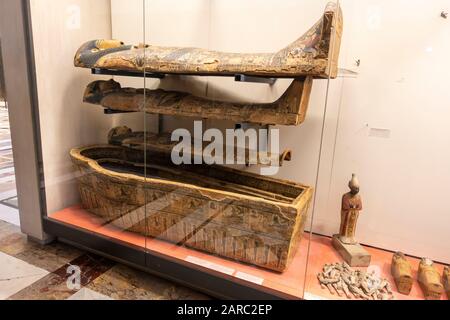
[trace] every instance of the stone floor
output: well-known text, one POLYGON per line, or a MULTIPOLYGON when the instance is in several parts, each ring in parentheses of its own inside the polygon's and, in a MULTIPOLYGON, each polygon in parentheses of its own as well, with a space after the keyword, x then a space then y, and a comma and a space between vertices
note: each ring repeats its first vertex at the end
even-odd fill
POLYGON ((203 294, 162 279, 95 255, 86 253, 67 245, 57 242, 44 246, 28 241, 27 237, 21 233, 19 227, 6 222, 0 221, 0 299, 17 300, 159 300, 204 300, 209 298, 203 294))
POLYGON ((185 299, 189 300, 208 299, 208 297, 192 290, 136 270, 101 257, 86 253, 72 247, 57 242, 44 246, 28 241, 27 237, 21 233, 20 228, 19 216, 8 115, 7 110, 0 104, 0 300, 62 300, 66 299, 75 300, 160 300, 185 299))

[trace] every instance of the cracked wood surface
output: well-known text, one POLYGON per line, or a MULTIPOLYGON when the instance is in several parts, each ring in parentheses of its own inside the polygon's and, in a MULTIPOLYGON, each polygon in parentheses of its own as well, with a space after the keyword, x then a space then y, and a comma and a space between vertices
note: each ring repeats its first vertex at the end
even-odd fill
POLYGON ((83 101, 92 104, 100 105, 104 108, 119 111, 126 111, 145 112, 154 114, 173 115, 240 122, 274 125, 298 125, 304 122, 308 108, 313 80, 311 76, 306 78, 294 80, 285 93, 276 101, 272 103, 239 103, 211 100, 176 91, 122 88, 120 84, 113 80, 107 81, 96 81, 89 84, 84 93, 83 101))
POLYGON ((241 74, 253 76, 298 78, 297 77, 312 76, 316 78, 336 78, 338 70, 338 62, 343 26, 342 10, 334 3, 329 2, 321 19, 301 37, 285 48, 275 53, 229 53, 196 48, 166 47, 147 45, 124 45, 122 41, 112 40, 93 40, 82 45, 76 54, 74 61, 75 67, 110 69, 125 71, 132 71, 168 74, 203 75, 231 75, 241 74))
POLYGON ((71 150, 71 158, 77 169, 80 193, 84 207, 122 229, 161 239, 210 253, 281 272, 288 266, 295 253, 302 235, 312 195, 312 188, 297 183, 260 176, 250 173, 218 166, 193 165, 183 166, 173 166, 165 153, 146 152, 149 163, 144 165, 144 152, 135 149, 113 146, 93 146, 71 150))

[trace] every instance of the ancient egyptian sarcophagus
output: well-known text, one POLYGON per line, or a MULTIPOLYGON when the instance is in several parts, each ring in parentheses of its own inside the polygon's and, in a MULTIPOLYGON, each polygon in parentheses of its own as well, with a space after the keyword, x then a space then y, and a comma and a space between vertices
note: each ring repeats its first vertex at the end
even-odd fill
POLYGON ((144 160, 145 155, 143 151, 125 147, 105 145, 74 149, 70 152, 71 158, 78 172, 79 187, 83 206, 89 211, 103 218, 108 222, 124 230, 169 241, 173 243, 280 272, 285 270, 296 253, 303 231, 313 192, 312 188, 297 183, 260 176, 250 173, 218 166, 196 165, 174 166, 167 154, 147 151, 147 165, 144 160))
POLYGON ((113 80, 107 81, 96 81, 88 85, 83 98, 84 102, 99 105, 110 110, 124 112, 141 112, 218 120, 227 120, 241 123, 245 122, 266 125, 279 125, 296 126, 304 122, 308 108, 314 78, 336 78, 338 71, 338 62, 343 26, 342 10, 334 3, 330 3, 326 8, 323 16, 314 26, 301 37, 290 45, 276 53, 228 53, 196 48, 162 47, 146 45, 132 46, 113 40, 94 40, 82 45, 75 55, 74 62, 76 67, 96 69, 108 69, 117 72, 153 73, 161 75, 169 74, 227 76, 240 75, 287 78, 294 78, 293 82, 282 96, 274 102, 262 103, 241 103, 211 99, 207 97, 198 97, 188 93, 173 91, 125 88, 113 80))
POLYGON ((110 40, 93 40, 82 45, 76 54, 74 61, 75 67, 107 69, 165 74, 204 75, 235 75, 240 74, 252 76, 299 78, 299 77, 312 76, 316 78, 335 78, 338 72, 337 68, 343 27, 343 21, 341 9, 334 3, 329 3, 321 19, 301 37, 280 51, 273 53, 236 53, 220 52, 197 48, 165 47, 146 45, 125 45, 122 41, 110 40))
POLYGON ((304 122, 306 116, 312 88, 312 77, 300 80, 294 80, 285 93, 273 103, 241 103, 212 100, 181 92, 173 91, 124 88, 117 82, 113 80, 107 81, 95 81, 88 85, 84 93, 83 102, 98 105, 110 110, 128 112, 143 112, 155 114, 172 115, 191 117, 200 117, 204 119, 227 120, 238 122, 244 122, 274 125, 298 125, 304 122))

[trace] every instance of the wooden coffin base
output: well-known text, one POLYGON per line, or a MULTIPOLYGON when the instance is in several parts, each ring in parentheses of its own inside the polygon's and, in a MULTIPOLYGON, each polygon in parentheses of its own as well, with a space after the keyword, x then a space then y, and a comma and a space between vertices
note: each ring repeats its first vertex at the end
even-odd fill
POLYGON ((362 246, 358 244, 354 245, 349 245, 345 244, 339 239, 339 235, 334 235, 332 242, 333 246, 338 252, 345 261, 352 267, 366 267, 370 266, 371 260, 371 256, 362 246))
POLYGON ((312 189, 296 183, 264 177, 249 173, 218 166, 192 165, 176 166, 171 163, 166 154, 147 153, 148 163, 143 162, 144 152, 129 148, 110 146, 93 146, 71 151, 72 160, 77 168, 80 193, 84 208, 123 230, 161 239, 180 245, 280 272, 284 271, 291 262, 298 244, 302 236, 312 194, 312 189))

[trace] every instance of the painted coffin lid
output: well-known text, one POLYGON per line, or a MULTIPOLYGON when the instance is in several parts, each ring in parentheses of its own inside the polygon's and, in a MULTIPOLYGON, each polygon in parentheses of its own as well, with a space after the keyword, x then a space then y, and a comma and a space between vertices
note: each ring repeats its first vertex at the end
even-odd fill
POLYGON ((77 176, 83 207, 124 230, 154 237, 199 250, 281 272, 285 270, 298 249, 312 196, 312 188, 297 183, 275 179, 219 166, 195 165, 175 166, 164 153, 147 152, 147 158, 151 162, 144 165, 144 152, 129 148, 110 146, 94 146, 71 150, 70 154, 78 172, 77 176))
POLYGON ((343 19, 341 9, 334 3, 329 3, 322 18, 308 31, 300 38, 285 48, 275 53, 227 53, 197 48, 165 47, 147 45, 131 46, 115 40, 94 40, 83 44, 76 54, 74 61, 76 67, 108 69, 143 72, 167 74, 208 75, 214 75, 221 76, 242 74, 252 76, 276 77, 280 78, 284 77, 291 78, 310 76, 321 78, 336 78, 338 70, 338 62, 343 26, 343 19))
POLYGON ((84 102, 99 105, 107 109, 118 111, 129 111, 168 115, 174 115, 207 119, 226 120, 237 122, 245 122, 272 125, 299 125, 304 122, 308 108, 312 87, 312 76, 305 79, 295 79, 285 93, 276 101, 272 103, 240 103, 212 100, 177 91, 173 91, 124 88, 118 83, 113 80, 107 81, 96 81, 88 85, 83 96, 84 102))

